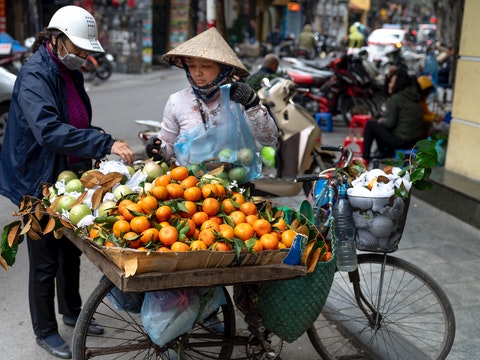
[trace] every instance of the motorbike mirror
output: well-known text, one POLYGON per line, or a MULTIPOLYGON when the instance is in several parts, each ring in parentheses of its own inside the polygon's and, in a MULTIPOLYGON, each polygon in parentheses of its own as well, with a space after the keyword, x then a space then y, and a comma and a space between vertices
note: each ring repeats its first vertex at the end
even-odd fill
POLYGON ((269 79, 267 78, 263 78, 261 81, 262 86, 264 87, 268 87, 270 83, 269 79))

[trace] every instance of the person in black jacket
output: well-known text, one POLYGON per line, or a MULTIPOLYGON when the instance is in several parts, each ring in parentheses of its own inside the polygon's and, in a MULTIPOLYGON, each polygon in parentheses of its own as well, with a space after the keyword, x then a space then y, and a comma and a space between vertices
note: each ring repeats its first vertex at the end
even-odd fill
POLYGON ((272 53, 268 53, 265 57, 262 65, 260 69, 254 73, 249 76, 246 81, 256 92, 262 87, 261 81, 265 78, 271 79, 279 75, 276 74, 279 66, 279 60, 277 56, 272 53))
MULTIPOLYGON (((21 69, 15 82, 10 110, 0 157, 0 194, 10 199, 17 206, 25 195, 41 198, 41 186, 46 183, 55 183, 60 172, 69 169, 79 174, 92 168, 92 159, 100 159, 109 154, 117 154, 125 163, 133 163, 134 155, 127 143, 117 140, 91 124, 92 110, 89 98, 84 88, 83 76, 80 69, 89 52, 104 52, 98 40, 96 24, 92 15, 81 7, 67 6, 61 8, 53 15, 46 30, 39 33, 33 46, 34 54, 21 69)), ((81 252, 65 237, 57 240, 51 232, 37 241, 27 237, 29 256, 29 301, 32 324, 37 343, 54 356, 67 359, 72 357, 71 350, 59 334, 55 311, 55 289, 57 294, 58 310, 63 316, 63 323, 74 327, 82 306, 79 289, 80 259, 81 252)), ((99 334, 103 333, 103 328, 91 322, 89 332, 99 334)), ((43 229, 50 217, 44 216, 41 224, 43 229)))

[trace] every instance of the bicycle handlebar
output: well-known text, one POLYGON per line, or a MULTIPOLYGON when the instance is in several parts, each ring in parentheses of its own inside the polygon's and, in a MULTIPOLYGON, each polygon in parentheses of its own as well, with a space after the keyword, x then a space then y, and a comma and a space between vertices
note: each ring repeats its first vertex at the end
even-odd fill
MULTIPOLYGON (((345 168, 349 166, 352 160, 353 156, 353 151, 349 148, 344 147, 344 146, 322 145, 320 149, 327 151, 333 151, 341 153, 340 159, 336 164, 343 164, 340 166, 336 166, 336 168, 341 168, 341 169, 345 168)), ((318 174, 305 174, 297 176, 295 181, 300 182, 309 182, 318 180, 327 176, 324 174, 320 173, 318 174)))

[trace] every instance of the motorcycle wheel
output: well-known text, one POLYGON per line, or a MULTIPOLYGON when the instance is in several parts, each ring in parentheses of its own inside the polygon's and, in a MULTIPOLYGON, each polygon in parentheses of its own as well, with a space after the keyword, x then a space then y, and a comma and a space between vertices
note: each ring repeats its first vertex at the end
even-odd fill
POLYGON ((96 71, 96 76, 102 80, 107 80, 112 74, 113 69, 111 64, 109 62, 105 62, 98 67, 96 71))
POLYGON ((8 115, 9 109, 9 104, 3 104, 1 105, 0 106, 0 150, 1 150, 3 143, 3 142, 8 115))
MULTIPOLYGON (((319 153, 314 150, 314 160, 311 166, 306 172, 306 174, 318 174, 325 170, 333 167, 336 161, 336 158, 334 154, 325 152, 326 153, 319 153)), ((306 197, 308 198, 313 187, 313 182, 309 181, 307 182, 303 182, 303 190, 306 197)))
POLYGON ((353 115, 357 114, 361 114, 370 115, 374 117, 376 115, 375 106, 368 98, 353 96, 347 96, 342 99, 340 106, 340 110, 343 119, 346 125, 349 126, 352 119, 353 115))

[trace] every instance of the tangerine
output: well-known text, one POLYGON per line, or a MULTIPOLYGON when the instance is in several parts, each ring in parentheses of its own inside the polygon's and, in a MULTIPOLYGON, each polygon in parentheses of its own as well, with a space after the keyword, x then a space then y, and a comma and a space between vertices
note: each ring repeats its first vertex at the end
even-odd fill
POLYGON ((127 205, 123 211, 122 214, 125 220, 129 221, 135 217, 136 216, 140 216, 138 215, 143 214, 143 210, 140 204, 136 203, 132 203, 127 205))
POLYGON ((203 198, 205 199, 211 197, 217 197, 218 195, 218 189, 215 184, 210 183, 206 183, 208 184, 205 184, 201 187, 202 197, 203 198))
POLYGON ((246 221, 246 216, 243 212, 239 210, 235 210, 229 215, 232 219, 235 225, 237 225, 241 223, 245 223, 246 221))
POLYGON ((175 241, 175 242, 171 244, 170 249, 173 252, 188 252, 190 249, 189 245, 183 242, 177 241, 175 241))
POLYGON ((151 227, 151 226, 150 222, 146 216, 134 216, 130 221, 130 226, 131 230, 139 234, 143 232, 145 230, 151 227))
POLYGON ((180 181, 180 185, 185 189, 191 188, 193 187, 197 187, 198 181, 197 177, 193 175, 189 175, 191 176, 188 176, 184 179, 180 181))
POLYGON ((260 240, 256 238, 255 243, 252 248, 255 252, 259 252, 263 251, 263 246, 260 240))
POLYGON ((135 203, 130 199, 122 199, 118 204, 118 214, 123 214, 123 212, 126 206, 130 204, 135 203))
POLYGON ((117 220, 113 225, 112 230, 113 234, 118 238, 123 234, 127 233, 131 230, 130 227, 130 223, 126 220, 117 220))
POLYGON ((224 252, 232 250, 230 246, 230 245, 225 242, 221 241, 217 241, 212 244, 212 251, 215 251, 224 252))
POLYGON ((125 233, 123 237, 126 242, 127 246, 130 248, 136 249, 141 246, 140 235, 132 231, 125 233))
POLYGON ((200 227, 203 223, 209 219, 209 215, 206 213, 202 211, 197 211, 199 212, 194 213, 191 218, 195 224, 196 227, 200 227))
POLYGON ((217 196, 220 197, 221 197, 226 195, 226 189, 224 185, 218 183, 214 185, 217 187, 217 196))
POLYGON ((168 246, 172 245, 172 244, 178 240, 178 230, 173 226, 170 225, 162 227, 159 231, 159 239, 162 244, 168 246))
POLYGON ((240 205, 246 202, 246 200, 243 194, 236 192, 235 191, 232 195, 232 200, 239 205, 240 205))
POLYGON ((210 197, 206 197, 208 198, 205 198, 202 204, 202 210, 211 216, 216 215, 220 210, 220 203, 216 198, 210 197))
POLYGON ((272 227, 269 221, 265 219, 261 218, 254 222, 253 227, 254 230, 256 235, 259 237, 260 237, 265 234, 270 233, 272 229, 272 227))
POLYGON ((95 226, 94 226, 90 229, 89 234, 90 239, 94 239, 101 236, 101 229, 99 227, 95 226))
POLYGON ((168 192, 165 186, 161 185, 155 185, 150 189, 150 193, 158 200, 164 200, 168 199, 168 192))
POLYGON ((183 166, 177 166, 170 170, 170 177, 174 180, 179 182, 183 180, 189 176, 187 167, 183 166))
POLYGON ((162 246, 158 248, 157 251, 158 252, 171 252, 170 248, 169 248, 165 246, 162 246))
POLYGON ((145 195, 141 200, 141 206, 143 210, 144 213, 147 214, 158 208, 159 205, 158 202, 157 198, 153 195, 145 195))
POLYGON ((190 246, 190 250, 193 251, 203 250, 207 250, 207 246, 204 241, 199 240, 195 240, 191 242, 190 246))
POLYGON ((218 232, 220 229, 218 222, 215 220, 210 218, 201 224, 200 230, 211 229, 212 229, 218 232))
POLYGON ((152 227, 141 232, 141 236, 140 239, 141 243, 146 244, 150 242, 158 242, 159 238, 159 232, 156 228, 152 227))
POLYGON ((208 247, 214 243, 215 241, 215 234, 213 230, 211 229, 204 229, 203 231, 202 229, 198 235, 198 240, 199 240, 203 241, 206 245, 208 247))
POLYGON ((202 197, 202 194, 201 189, 195 186, 191 187, 189 187, 184 190, 184 194, 183 196, 185 200, 195 201, 199 201, 202 197))
POLYGON ((220 231, 219 232, 222 237, 229 239, 231 239, 235 237, 234 230, 234 228, 227 224, 220 224, 219 227, 220 227, 220 231))
POLYGON ((247 215, 246 218, 246 222, 253 226, 254 222, 258 220, 258 216, 256 215, 247 215))
POLYGON ((285 220, 284 218, 280 218, 273 224, 273 228, 277 229, 275 230, 285 231, 287 229, 287 225, 285 220))
POLYGON ((167 221, 169 220, 172 214, 172 210, 169 206, 165 205, 162 205, 156 210, 155 215, 158 222, 162 222, 167 221))
POLYGON ((255 204, 251 202, 246 202, 242 204, 241 203, 239 210, 243 212, 246 215, 256 215, 257 213, 257 208, 255 204))
POLYGON ((260 239, 261 242, 264 250, 271 250, 278 249, 279 240, 278 239, 276 235, 269 233, 268 233, 261 236, 260 239))
POLYGON ((170 198, 173 199, 179 198, 183 196, 184 190, 181 185, 180 185, 176 183, 170 183, 166 185, 166 188, 170 198))
POLYGON ((154 186, 167 186, 170 182, 171 184, 172 179, 169 174, 163 174, 156 178, 153 183, 154 186))
POLYGON ((283 243, 289 248, 291 247, 296 236, 297 235, 295 231, 290 229, 286 229, 288 230, 283 231, 281 235, 281 242, 283 243))
POLYGON ((234 203, 232 199, 228 198, 224 199, 221 203, 222 204, 223 212, 227 215, 236 210, 237 210, 234 203))
POLYGON ((244 241, 245 241, 253 237, 255 232, 253 228, 250 224, 246 223, 240 223, 234 227, 234 231, 235 237, 244 241))
POLYGON ((185 206, 186 211, 182 210, 180 212, 181 217, 184 218, 188 218, 192 216, 193 214, 197 212, 197 205, 192 201, 188 200, 184 202, 183 201, 184 208, 185 206))

